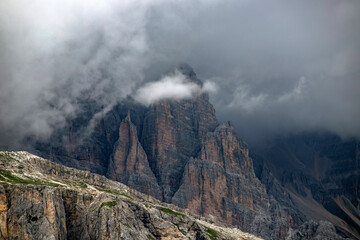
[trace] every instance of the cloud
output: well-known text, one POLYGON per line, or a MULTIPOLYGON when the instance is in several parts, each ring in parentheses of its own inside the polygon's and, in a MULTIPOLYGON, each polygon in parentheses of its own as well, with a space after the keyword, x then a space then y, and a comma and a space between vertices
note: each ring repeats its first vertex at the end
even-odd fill
POLYGON ((208 80, 204 82, 203 87, 203 91, 205 92, 212 93, 216 93, 218 89, 218 87, 216 83, 209 80, 208 80))
POLYGON ((202 91, 208 91, 220 119, 232 121, 241 137, 248 139, 262 139, 265 135, 284 134, 296 131, 323 129, 345 136, 360 136, 360 94, 360 69, 360 26, 360 2, 329 0, 310 1, 262 0, 197 1, 131 0, 122 1, 110 0, 66 0, 62 1, 50 0, 1 0, 0 5, 0 103, 0 146, 7 145, 15 139, 21 139, 28 134, 46 137, 75 117, 88 114, 86 109, 91 109, 95 119, 127 96, 135 94, 146 105, 165 96, 171 90, 163 91, 153 86, 157 84, 163 89, 181 88, 169 97, 176 98, 192 96, 196 92, 188 82, 166 81, 161 77, 169 67, 181 62, 187 62, 194 68, 199 78, 210 79, 211 83, 205 82, 202 91), (139 94, 140 89, 152 88, 150 96, 139 94), (162 79, 157 83, 150 83, 162 79))
POLYGON ((293 90, 285 93, 279 96, 277 99, 278 102, 285 102, 293 100, 291 99, 296 99, 301 98, 304 91, 304 89, 306 85, 306 81, 305 77, 301 77, 296 85, 293 90))
POLYGON ((122 1, 120 5, 115 1, 88 1, 78 0, 52 1, 36 0, 31 2, 22 0, 18 1, 11 1, 5 0, 0 3, 0 97, 1 104, 0 111, 0 130, 16 137, 21 138, 29 134, 47 138, 55 129, 60 128, 83 111, 85 101, 91 103, 93 109, 97 109, 93 114, 105 110, 131 93, 136 84, 143 81, 143 72, 148 63, 146 54, 148 50, 145 29, 145 13, 147 6, 146 1, 122 1))
POLYGON ((244 85, 239 85, 236 90, 234 94, 234 96, 232 100, 227 106, 229 108, 243 108, 244 110, 251 111, 263 105, 268 95, 261 93, 257 95, 250 95, 250 92, 248 87, 244 85))
POLYGON ((200 93, 205 92, 212 92, 216 91, 216 87, 214 83, 208 81, 202 86, 196 83, 189 79, 183 74, 179 71, 175 69, 175 73, 170 75, 165 76, 158 81, 148 83, 144 85, 137 90, 134 95, 134 99, 139 102, 147 106, 153 103, 155 103, 163 99, 177 99, 175 100, 183 99, 187 99, 191 98, 200 93))

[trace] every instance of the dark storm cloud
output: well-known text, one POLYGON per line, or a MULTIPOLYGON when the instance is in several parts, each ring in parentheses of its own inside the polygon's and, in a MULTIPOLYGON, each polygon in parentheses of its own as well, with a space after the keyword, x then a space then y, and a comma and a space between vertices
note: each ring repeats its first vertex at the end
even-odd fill
POLYGON ((360 57, 360 2, 327 0, 311 1, 262 1, 258 0, 210 1, 98 1, 94 0, 60 1, 37 0, 29 2, 4 0, 0 4, 0 130, 5 141, 28 134, 35 134, 45 137, 79 112, 79 99, 91 99, 101 103, 104 112, 127 95, 135 93, 137 88, 147 81, 160 79, 169 66, 185 61, 193 66, 199 77, 216 83, 218 91, 211 94, 211 101, 215 105, 219 118, 223 120, 229 119, 236 125, 239 135, 250 140, 273 134, 321 128, 346 136, 360 136, 360 93, 359 69, 360 57))
POLYGON ((115 1, 52 1, 37 0, 33 1, 0 1, 0 33, 1 49, 0 64, 1 83, 0 96, 1 132, 10 135, 21 137, 28 134, 35 134, 41 137, 46 137, 56 128, 64 125, 66 120, 81 112, 79 101, 84 100, 94 100, 106 110, 130 93, 135 84, 142 81, 142 73, 147 64, 145 54, 147 50, 144 13, 146 7, 144 3, 140 2, 136 5, 124 2, 118 5, 115 1))
POLYGON ((360 50, 360 26, 359 1, 273 1, 254 1, 236 8, 234 4, 229 4, 222 15, 211 14, 216 20, 218 30, 208 30, 207 42, 204 37, 192 50, 195 56, 194 65, 199 73, 204 73, 204 78, 218 76, 218 85, 224 88, 213 98, 219 116, 223 119, 229 118, 236 124, 239 134, 251 139, 283 132, 319 129, 332 131, 343 136, 360 136, 360 125, 358 121, 360 114, 360 80, 359 76, 360 50))

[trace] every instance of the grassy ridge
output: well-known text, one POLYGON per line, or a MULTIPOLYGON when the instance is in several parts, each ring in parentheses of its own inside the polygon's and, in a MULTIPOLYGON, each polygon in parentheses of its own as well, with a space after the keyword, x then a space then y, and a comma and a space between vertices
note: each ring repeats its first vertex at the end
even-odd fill
POLYGON ((62 185, 46 181, 41 181, 41 180, 28 177, 24 178, 21 178, 14 175, 9 171, 4 170, 0 170, 0 180, 6 182, 14 184, 33 185, 50 186, 54 187, 58 187, 62 185))
POLYGON ((111 208, 115 206, 117 203, 116 201, 110 201, 108 202, 104 202, 101 204, 99 209, 104 208, 102 207, 107 207, 111 208))
POLYGON ((185 214, 174 211, 168 208, 161 208, 160 210, 163 212, 174 215, 181 216, 187 216, 185 214))

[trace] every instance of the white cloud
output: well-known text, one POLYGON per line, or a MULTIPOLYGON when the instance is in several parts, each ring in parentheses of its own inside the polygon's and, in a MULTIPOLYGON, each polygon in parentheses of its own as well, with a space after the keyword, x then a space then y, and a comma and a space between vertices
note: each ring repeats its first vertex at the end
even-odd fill
POLYGON ((184 99, 188 99, 193 97, 200 93, 207 92, 212 92, 216 91, 216 86, 214 83, 207 81, 202 87, 189 79, 182 73, 176 70, 173 74, 165 76, 156 82, 152 82, 148 83, 141 87, 135 92, 134 96, 135 100, 147 106, 151 104, 159 101, 163 99, 177 99, 175 100, 184 99))
POLYGON ((217 92, 218 88, 218 85, 217 87, 216 83, 209 81, 205 81, 203 87, 203 91, 211 93, 213 93, 217 92))
POLYGON ((239 108, 241 108, 249 111, 262 106, 264 102, 267 98, 267 94, 261 93, 257 95, 252 95, 248 87, 244 85, 239 85, 241 86, 238 86, 235 92, 233 100, 232 100, 228 106, 228 107, 233 108, 241 107, 239 108))
POLYGON ((279 102, 285 102, 291 100, 300 98, 302 95, 306 86, 306 79, 305 77, 301 77, 296 85, 292 91, 290 92, 285 93, 278 97, 277 100, 279 102))
POLYGON ((71 0, 57 1, 35 0, 30 2, 25 0, 13 1, 5 0, 0 2, 0 100, 3 104, 0 108, 0 125, 8 126, 7 129, 13 129, 22 135, 35 134, 45 136, 50 135, 54 128, 63 126, 67 120, 81 112, 82 106, 77 99, 84 98, 95 101, 105 109, 132 93, 134 86, 143 80, 143 70, 148 64, 147 54, 149 50, 146 37, 146 12, 148 7, 157 1, 148 2, 142 0, 117 2, 112 0, 102 1, 71 0))
MULTIPOLYGON (((218 83, 205 82, 203 88, 197 90, 211 93, 218 88, 218 94, 212 94, 211 101, 217 108, 218 116, 225 120, 229 119, 240 127, 247 128, 252 125, 251 134, 262 126, 283 131, 284 120, 295 128, 303 124, 305 129, 312 126, 325 127, 339 133, 346 131, 350 135, 360 136, 359 122, 359 68, 360 56, 359 37, 360 1, 347 1, 323 0, 311 3, 280 1, 240 0, 223 2, 218 0, 183 1, 147 0, 65 0, 61 1, 49 0, 1 0, 0 8, 0 131, 12 137, 32 134, 47 135, 73 117, 82 112, 82 100, 88 99, 99 104, 105 111, 130 94, 142 83, 158 79, 163 70, 180 62, 188 62, 202 77, 218 83), (306 82, 298 81, 301 75, 306 76, 306 82)), ((186 81, 165 80, 166 76, 158 82, 144 86, 136 92, 137 99, 146 105, 164 98, 174 98, 179 99, 193 97, 198 87, 186 81)), ((0 146, 2 139, 7 145, 8 137, 0 137, 0 146)))

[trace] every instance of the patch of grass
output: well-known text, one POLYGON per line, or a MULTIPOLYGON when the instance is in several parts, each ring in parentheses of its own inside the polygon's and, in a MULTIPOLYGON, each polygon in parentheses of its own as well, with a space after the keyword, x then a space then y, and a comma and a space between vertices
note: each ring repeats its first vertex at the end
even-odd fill
POLYGON ((108 189, 100 188, 95 186, 96 189, 100 191, 116 195, 120 195, 128 198, 131 200, 133 200, 133 198, 124 193, 117 191, 108 189))
POLYGON ((36 181, 37 180, 23 179, 18 177, 11 174, 11 172, 3 170, 0 170, 0 173, 7 183, 8 182, 18 184, 32 184, 39 185, 40 182, 36 181))
POLYGON ((87 188, 87 184, 83 182, 79 182, 81 183, 78 183, 78 186, 81 188, 85 188, 83 189, 87 188))
POLYGON ((208 235, 211 240, 216 240, 218 236, 218 232, 215 230, 209 227, 202 225, 205 229, 205 231, 208 235))
POLYGON ((104 202, 100 205, 99 209, 104 208, 102 207, 107 207, 111 208, 117 205, 117 202, 115 201, 107 201, 109 202, 104 202))
POLYGON ((17 177, 10 172, 5 170, 0 170, 0 180, 3 181, 15 184, 32 185, 50 186, 55 187, 59 187, 60 185, 55 183, 43 181, 40 181, 40 180, 28 177, 26 179, 17 177))
POLYGON ((6 180, 1 174, 0 177, 0 181, 6 181, 6 180))
POLYGON ((164 207, 160 209, 161 211, 169 214, 180 216, 187 216, 185 214, 174 211, 168 208, 164 208, 164 207))
POLYGON ((119 195, 126 197, 131 200, 133 200, 133 198, 128 195, 124 193, 119 193, 119 195))
POLYGON ((100 191, 112 194, 118 195, 121 194, 117 191, 106 189, 98 187, 95 186, 96 189, 100 191))

